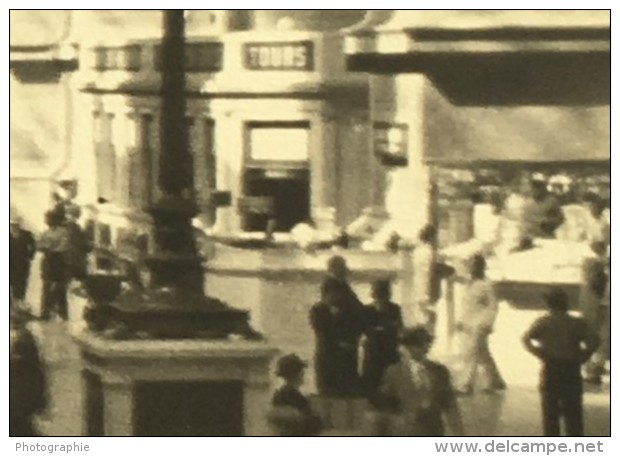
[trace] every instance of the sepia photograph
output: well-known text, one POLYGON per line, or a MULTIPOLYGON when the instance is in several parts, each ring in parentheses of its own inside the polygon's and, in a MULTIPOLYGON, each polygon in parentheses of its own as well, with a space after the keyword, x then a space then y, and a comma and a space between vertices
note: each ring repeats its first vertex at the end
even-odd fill
POLYGON ((9 123, 10 437, 43 437, 540 437, 611 437, 611 229, 611 10, 444 9, 394 10, 111 10, 13 10, 9 10, 10 106, 9 123))

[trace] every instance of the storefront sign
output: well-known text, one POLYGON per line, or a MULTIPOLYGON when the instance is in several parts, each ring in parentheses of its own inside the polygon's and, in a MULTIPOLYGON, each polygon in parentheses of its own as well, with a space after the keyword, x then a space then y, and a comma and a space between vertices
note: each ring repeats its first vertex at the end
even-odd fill
POLYGON ((408 162, 407 131, 407 125, 400 124, 379 123, 375 123, 373 135, 374 153, 385 166, 407 166, 408 162))
POLYGON ((249 43, 244 45, 244 60, 245 68, 253 70, 296 70, 307 71, 312 70, 314 66, 313 51, 313 43, 308 41, 306 42, 284 43, 280 42, 276 43, 249 43))

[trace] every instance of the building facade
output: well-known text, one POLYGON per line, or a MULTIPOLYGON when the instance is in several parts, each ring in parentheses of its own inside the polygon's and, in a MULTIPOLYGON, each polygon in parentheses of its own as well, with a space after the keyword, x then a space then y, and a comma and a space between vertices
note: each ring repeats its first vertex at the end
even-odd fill
POLYGON ((72 151, 71 147, 75 94, 72 84, 72 71, 77 67, 77 51, 67 42, 72 26, 71 15, 65 12, 11 11, 10 18, 11 31, 10 40, 10 197, 12 214, 20 217, 29 229, 40 232, 44 227, 44 213, 51 203, 51 196, 57 184, 72 180, 71 159, 72 151))
MULTIPOLYGON (((298 223, 309 223, 327 231, 347 225, 358 217, 364 208, 382 204, 382 183, 379 164, 372 159, 368 124, 368 76, 346 70, 341 28, 358 22, 364 12, 274 11, 234 12, 216 11, 187 12, 186 53, 188 109, 186 119, 190 127, 190 142, 194 159, 194 188, 200 208, 199 223, 218 236, 251 237, 264 233, 268 224, 275 225, 276 237, 286 238, 286 234, 298 223)), ((132 242, 149 234, 148 206, 158 197, 159 112, 161 76, 159 57, 160 16, 156 12, 122 14, 105 19, 87 12, 77 16, 82 24, 100 23, 80 45, 79 70, 76 75, 79 103, 76 123, 79 169, 91 171, 88 178, 81 178, 81 198, 98 224, 95 232, 102 243, 132 242)))

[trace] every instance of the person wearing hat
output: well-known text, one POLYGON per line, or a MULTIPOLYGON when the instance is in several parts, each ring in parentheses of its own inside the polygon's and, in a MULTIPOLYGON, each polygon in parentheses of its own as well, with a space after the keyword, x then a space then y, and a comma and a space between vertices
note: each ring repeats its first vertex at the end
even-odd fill
POLYGON ((583 436, 583 395, 581 367, 595 352, 599 344, 598 336, 583 319, 568 314, 568 296, 560 289, 555 289, 546 296, 548 313, 536 320, 524 335, 523 340, 526 349, 542 361, 540 384, 544 436, 560 436, 560 417, 565 418, 567 436, 583 436))
POLYGON ((367 327, 365 331, 365 339, 363 347, 362 379, 367 397, 371 399, 376 393, 384 373, 388 366, 398 361, 398 335, 403 326, 400 306, 391 301, 391 284, 389 280, 377 280, 372 285, 372 293, 373 303, 366 308, 367 327))
POLYGON ((399 362, 388 367, 383 378, 376 407, 386 413, 386 422, 381 427, 386 435, 393 436, 444 436, 447 425, 453 435, 464 435, 464 429, 455 393, 453 388, 449 371, 444 365, 429 360, 427 356, 434 339, 426 327, 419 326, 403 330, 400 337, 401 352, 399 362))
POLYGON ((21 219, 17 215, 10 217, 10 265, 9 269, 10 281, 10 290, 14 298, 18 301, 23 301, 27 290, 31 264, 36 251, 36 243, 33 234, 29 231, 23 228, 21 219))
POLYGON ((283 379, 284 383, 274 394, 271 404, 272 408, 267 417, 279 436, 314 436, 318 434, 322 427, 320 418, 313 411, 307 398, 299 391, 304 382, 305 369, 307 365, 300 357, 294 354, 282 356, 277 362, 276 375, 283 379))
POLYGON ((29 329, 28 324, 32 316, 15 304, 10 310, 10 365, 9 374, 10 400, 9 404, 10 420, 10 436, 17 437, 38 436, 33 420, 35 416, 47 406, 47 385, 46 376, 35 339, 29 329))

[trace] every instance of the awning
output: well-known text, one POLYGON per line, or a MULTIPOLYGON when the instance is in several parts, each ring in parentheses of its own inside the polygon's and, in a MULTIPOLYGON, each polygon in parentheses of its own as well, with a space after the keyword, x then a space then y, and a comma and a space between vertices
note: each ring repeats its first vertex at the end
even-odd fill
POLYGON ((549 106, 467 107, 443 106, 436 103, 427 110, 425 133, 425 162, 439 164, 472 164, 486 162, 580 163, 587 162, 610 162, 610 106, 584 107, 549 106))
POLYGON ((349 56, 349 68, 358 71, 382 71, 377 65, 383 65, 386 56, 451 54, 455 53, 480 54, 587 52, 610 52, 610 12, 605 10, 463 10, 396 10, 390 18, 371 12, 365 22, 348 30, 345 45, 346 52, 349 56))

